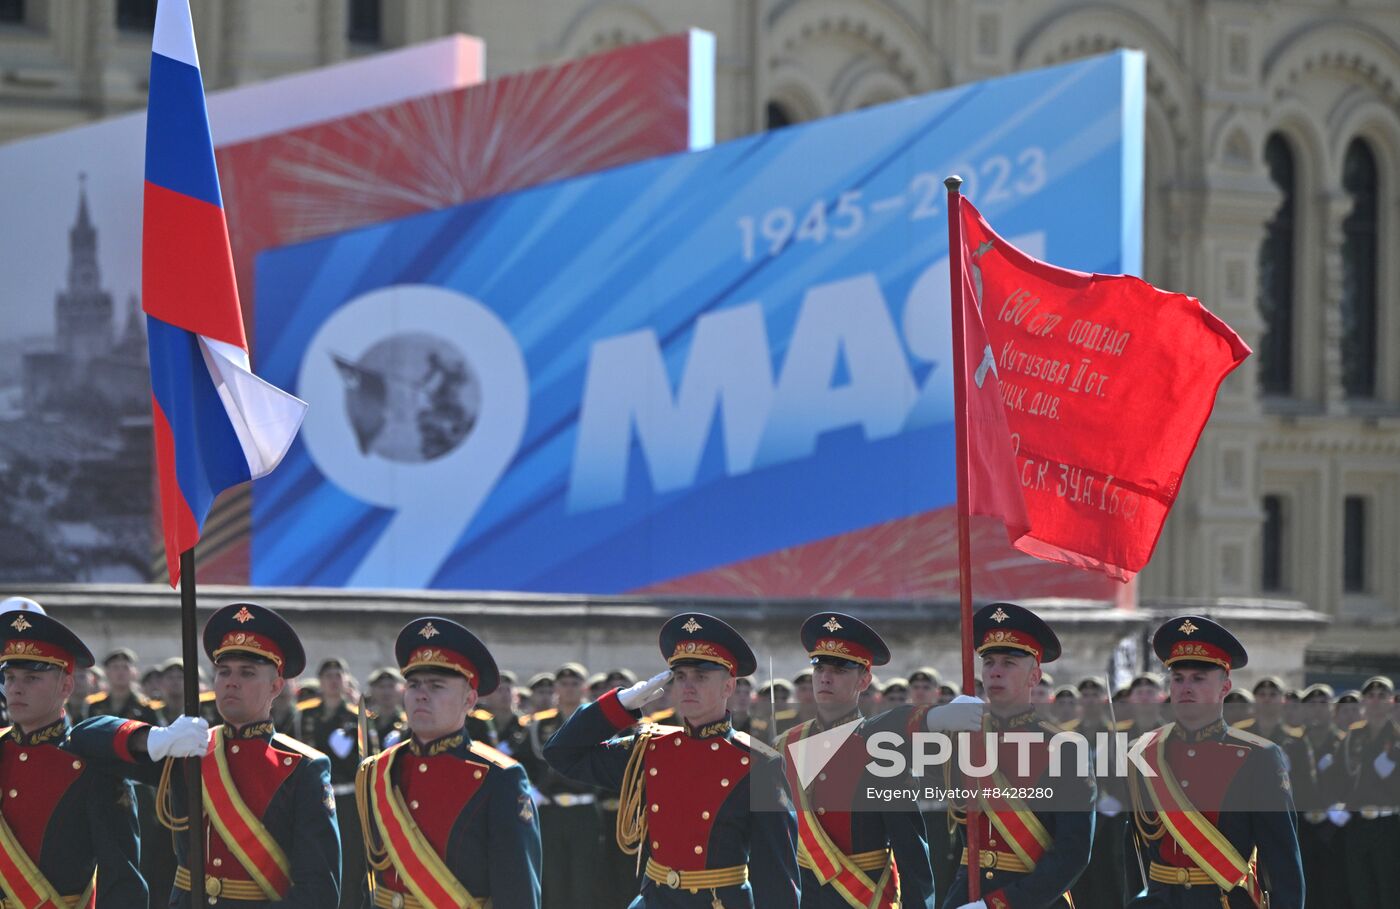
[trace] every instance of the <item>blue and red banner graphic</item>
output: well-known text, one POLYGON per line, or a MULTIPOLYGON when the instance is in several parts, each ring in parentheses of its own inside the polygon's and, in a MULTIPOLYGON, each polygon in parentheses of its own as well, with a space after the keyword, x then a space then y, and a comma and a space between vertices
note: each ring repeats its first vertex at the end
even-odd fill
POLYGON ((1021 74, 458 206, 265 253, 257 260, 258 347, 263 375, 314 405, 281 470, 254 486, 253 583, 458 588, 602 593, 641 590, 708 593, 912 596, 939 589, 923 528, 936 527, 954 501, 951 360, 943 176, 961 172, 966 193, 1010 241, 1031 254, 1093 273, 1136 272, 1140 265, 1143 58, 1123 53, 1021 74))

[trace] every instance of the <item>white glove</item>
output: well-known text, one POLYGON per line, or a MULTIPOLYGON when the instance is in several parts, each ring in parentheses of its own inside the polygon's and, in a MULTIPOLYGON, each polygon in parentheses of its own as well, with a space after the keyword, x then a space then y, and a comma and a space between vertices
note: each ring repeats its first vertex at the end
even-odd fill
POLYGON ((664 687, 671 677, 672 673, 669 668, 647 680, 640 682, 620 691, 618 695, 618 701, 626 710, 636 710, 663 694, 664 687))
POLYGON ((1123 804, 1109 793, 1100 793, 1098 800, 1097 811, 1108 817, 1114 817, 1123 811, 1123 804))
POLYGON ((354 748, 356 744, 355 738, 343 729, 336 729, 328 736, 328 744, 333 753, 340 759, 346 758, 354 748))
POLYGON ((1328 753, 1318 760, 1317 765, 1317 771, 1325 771, 1332 765, 1334 758, 1334 754, 1328 753))
POLYGON ((1387 779, 1394 771, 1396 767, 1396 763, 1387 753, 1383 752, 1377 756, 1373 762, 1373 766, 1381 779, 1387 779))
POLYGON ((965 904, 958 909, 988 909, 986 902, 980 899, 975 902, 965 904))
POLYGON ((974 696, 960 695, 947 704, 931 709, 926 716, 926 726, 929 731, 958 732, 967 732, 980 731, 982 727, 982 715, 985 708, 985 701, 974 696))
POLYGON ((1327 818, 1333 825, 1339 828, 1343 827, 1348 823, 1351 818, 1350 812, 1339 808, 1334 808, 1327 811, 1327 818))
POLYGON ((202 757, 208 751, 209 729, 207 721, 203 717, 180 716, 168 727, 151 726, 149 730, 146 745, 147 754, 154 760, 161 760, 167 757, 202 757))

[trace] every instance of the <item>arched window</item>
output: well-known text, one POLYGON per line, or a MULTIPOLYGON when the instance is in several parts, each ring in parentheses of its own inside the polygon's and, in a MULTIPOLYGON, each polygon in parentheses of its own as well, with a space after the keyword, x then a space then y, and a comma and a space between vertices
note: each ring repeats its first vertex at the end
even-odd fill
POLYGON ((1260 391, 1270 395, 1287 395, 1293 392, 1293 303, 1296 189, 1296 173, 1292 150, 1282 136, 1274 134, 1267 140, 1264 151, 1265 162, 1270 178, 1282 194, 1281 204, 1267 224, 1259 255, 1258 309, 1265 323, 1258 350, 1260 391))
POLYGON ((350 42, 356 44, 377 45, 382 42, 382 10, 380 0, 348 0, 347 37, 350 42))
POLYGON ((1348 398, 1372 398, 1376 391, 1378 228, 1378 171, 1374 155, 1365 140, 1356 139, 1351 142, 1345 154, 1343 169, 1343 188, 1351 204, 1351 210, 1343 224, 1342 363, 1344 392, 1348 398))
POLYGON ((785 127, 797 122, 797 118, 793 116, 786 106, 776 101, 770 101, 766 103, 765 113, 766 129, 770 130, 785 127))

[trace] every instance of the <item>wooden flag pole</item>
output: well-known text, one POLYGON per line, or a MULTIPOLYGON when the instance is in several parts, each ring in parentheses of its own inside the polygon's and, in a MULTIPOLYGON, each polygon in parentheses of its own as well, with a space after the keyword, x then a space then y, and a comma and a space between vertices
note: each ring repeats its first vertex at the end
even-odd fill
MULTIPOLYGON (((972 573, 970 553, 969 448, 967 389, 967 371, 963 309, 963 247, 960 214, 961 177, 954 175, 946 178, 948 214, 948 245, 951 300, 954 386, 954 423, 956 428, 957 536, 961 621, 962 689, 965 694, 975 693, 975 669, 972 621, 972 573)), ((966 831, 968 858, 968 902, 976 902, 981 897, 980 868, 980 814, 975 796, 966 803, 966 831)))
MULTIPOLYGON (((181 566, 180 585, 182 621, 182 655, 184 670, 184 713, 189 716, 199 717, 199 654, 196 607, 195 550, 191 547, 180 555, 181 566)), ((185 863, 190 872, 191 906, 202 906, 205 900, 204 818, 202 800, 202 759, 196 757, 183 759, 188 821, 188 843, 185 863)))

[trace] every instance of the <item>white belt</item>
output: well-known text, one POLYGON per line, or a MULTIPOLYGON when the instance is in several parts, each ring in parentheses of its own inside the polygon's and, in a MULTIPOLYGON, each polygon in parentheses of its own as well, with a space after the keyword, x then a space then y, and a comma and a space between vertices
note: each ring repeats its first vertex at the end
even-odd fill
POLYGON ((341 797, 350 796, 355 794, 355 783, 346 783, 334 784, 332 787, 333 794, 337 797, 341 797))

